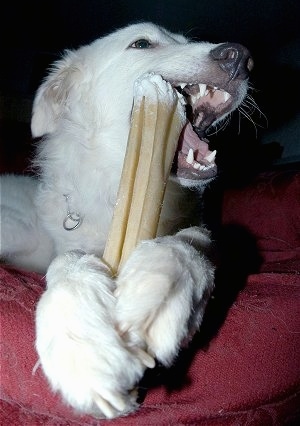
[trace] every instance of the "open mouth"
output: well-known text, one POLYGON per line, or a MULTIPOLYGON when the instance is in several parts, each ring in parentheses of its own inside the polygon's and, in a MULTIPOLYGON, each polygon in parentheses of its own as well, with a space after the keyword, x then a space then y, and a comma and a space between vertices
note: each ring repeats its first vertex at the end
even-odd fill
POLYGON ((233 97, 227 92, 217 87, 201 84, 173 83, 172 86, 185 98, 186 104, 186 111, 188 122, 184 128, 180 136, 177 153, 177 160, 174 165, 174 170, 178 178, 189 180, 204 180, 213 178, 217 173, 217 167, 215 161, 216 155, 216 151, 209 151, 208 141, 205 136, 208 128, 221 117, 232 109, 233 97))

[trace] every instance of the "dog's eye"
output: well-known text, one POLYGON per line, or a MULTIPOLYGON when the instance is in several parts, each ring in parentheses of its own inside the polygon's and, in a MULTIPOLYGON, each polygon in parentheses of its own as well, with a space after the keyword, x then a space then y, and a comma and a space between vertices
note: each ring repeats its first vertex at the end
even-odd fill
POLYGON ((140 49, 147 49, 152 47, 152 44, 146 39, 139 39, 130 45, 130 47, 140 49))

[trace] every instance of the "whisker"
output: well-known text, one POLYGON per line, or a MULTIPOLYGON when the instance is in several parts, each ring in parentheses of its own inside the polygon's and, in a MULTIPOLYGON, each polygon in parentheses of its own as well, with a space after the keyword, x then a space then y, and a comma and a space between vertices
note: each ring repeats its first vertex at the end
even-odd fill
POLYGON ((253 114, 256 109, 256 107, 251 103, 247 101, 244 101, 242 105, 243 105, 248 109, 248 113, 250 114, 253 114))
POLYGON ((238 116, 238 135, 240 135, 241 129, 241 114, 238 108, 239 113, 238 116))
POLYGON ((254 92, 259 92, 259 90, 255 88, 253 84, 250 82, 248 82, 248 89, 254 92))
POLYGON ((222 131, 229 125, 230 119, 231 118, 230 115, 226 117, 222 121, 217 123, 212 126, 211 131, 206 135, 209 137, 216 134, 220 131, 222 131))
POLYGON ((257 127, 262 127, 258 125, 257 124, 253 119, 252 119, 250 114, 248 114, 246 110, 245 110, 241 105, 238 109, 241 115, 248 119, 253 125, 255 129, 256 138, 258 133, 257 131, 257 127))
POLYGON ((268 124, 268 120, 265 114, 261 111, 253 97, 249 94, 247 94, 247 95, 238 109, 240 113, 239 118, 239 130, 240 128, 240 120, 242 115, 246 118, 254 125, 256 133, 256 138, 257 136, 257 127, 264 128, 265 128, 265 126, 256 122, 251 116, 257 111, 259 114, 259 119, 263 118, 265 120, 266 126, 267 128, 268 124))
POLYGON ((253 110, 255 110, 259 113, 259 117, 264 119, 266 122, 267 128, 268 126, 268 121, 267 117, 261 110, 255 101, 250 95, 248 100, 246 100, 253 108, 253 110))

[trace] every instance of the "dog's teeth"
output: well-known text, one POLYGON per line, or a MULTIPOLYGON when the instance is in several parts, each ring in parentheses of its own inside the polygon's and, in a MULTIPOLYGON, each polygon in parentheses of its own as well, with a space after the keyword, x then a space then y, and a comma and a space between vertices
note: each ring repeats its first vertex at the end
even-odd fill
POLYGON ((214 168, 214 164, 211 164, 209 165, 203 167, 205 168, 201 169, 206 171, 212 168, 213 166, 214 168))
POLYGON ((201 166, 200 163, 196 162, 193 164, 193 168, 197 170, 199 170, 201 166))
POLYGON ((206 160, 210 163, 214 162, 216 155, 217 151, 215 150, 209 154, 205 157, 205 161, 206 160))
POLYGON ((224 92, 224 102, 225 102, 230 98, 230 94, 226 92, 224 92))
POLYGON ((206 84, 199 84, 199 93, 202 98, 206 93, 206 88, 207 88, 206 84))
POLYGON ((188 154, 186 158, 186 161, 188 164, 192 164, 194 160, 194 153, 192 149, 190 147, 188 154))
POLYGON ((179 85, 183 91, 183 89, 188 85, 185 83, 180 83, 179 85))
POLYGON ((200 93, 199 92, 195 95, 191 95, 191 100, 192 104, 194 104, 202 97, 200 93))

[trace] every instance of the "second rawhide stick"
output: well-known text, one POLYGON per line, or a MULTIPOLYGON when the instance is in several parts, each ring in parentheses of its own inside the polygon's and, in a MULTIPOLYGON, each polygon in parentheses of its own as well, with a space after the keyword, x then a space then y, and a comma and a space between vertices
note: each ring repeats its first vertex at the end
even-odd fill
POLYGON ((149 75, 136 83, 130 130, 119 189, 113 217, 103 257, 104 261, 110 266, 113 274, 117 274, 120 267, 126 260, 139 241, 154 238, 157 232, 166 184, 170 173, 180 134, 186 122, 185 111, 176 91, 158 75, 149 75))

